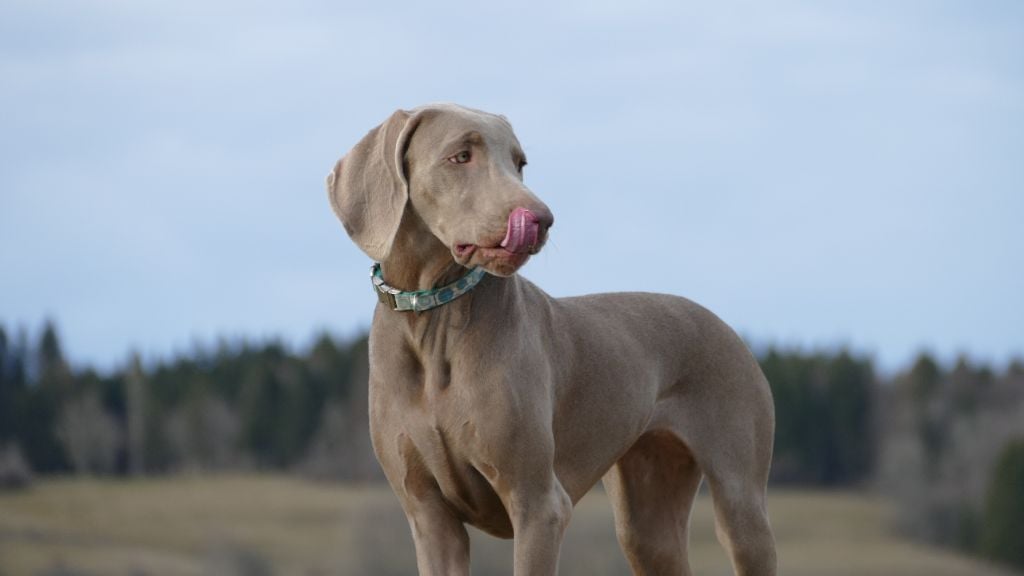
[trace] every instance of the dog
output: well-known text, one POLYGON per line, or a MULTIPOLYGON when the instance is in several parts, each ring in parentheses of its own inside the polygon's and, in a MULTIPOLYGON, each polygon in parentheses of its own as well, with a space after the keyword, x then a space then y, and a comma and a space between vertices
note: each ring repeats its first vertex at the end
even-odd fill
POLYGON ((757 362, 740 338, 713 313, 683 297, 646 293, 618 293, 554 299, 516 272, 545 245, 554 221, 551 211, 523 182, 526 157, 507 118, 447 103, 396 111, 337 162, 326 182, 330 204, 353 242, 375 262, 370 277, 378 298, 369 339, 369 408, 373 449, 409 520, 420 575, 457 576, 470 574, 467 523, 498 537, 514 539, 514 568, 516 576, 556 575, 561 541, 575 504, 601 479, 613 505, 617 537, 635 575, 688 574, 687 535, 692 503, 703 478, 707 478, 716 514, 718 535, 739 576, 775 575, 777 555, 766 509, 766 488, 773 447, 774 411, 770 388, 757 362))

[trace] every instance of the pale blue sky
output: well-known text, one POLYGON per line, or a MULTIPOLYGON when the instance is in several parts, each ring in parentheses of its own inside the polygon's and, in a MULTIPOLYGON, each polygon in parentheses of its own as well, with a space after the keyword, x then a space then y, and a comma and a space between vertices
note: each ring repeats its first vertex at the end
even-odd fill
POLYGON ((37 327, 45 316, 57 321, 72 360, 111 368, 124 361, 131 347, 160 358, 221 336, 262 338, 277 335, 301 347, 321 328, 348 335, 367 327, 375 300, 369 288, 368 259, 351 244, 329 209, 322 182, 335 160, 394 109, 450 100, 510 117, 530 159, 526 182, 553 208, 557 221, 549 246, 522 271, 554 296, 623 289, 683 294, 710 307, 753 342, 817 347, 847 344, 897 368, 923 347, 949 358, 960 351, 1000 363, 1024 350, 1024 8, 1021 2, 602 2, 432 3, 78 1, 4 0, 0 10, 0 323, 37 327))

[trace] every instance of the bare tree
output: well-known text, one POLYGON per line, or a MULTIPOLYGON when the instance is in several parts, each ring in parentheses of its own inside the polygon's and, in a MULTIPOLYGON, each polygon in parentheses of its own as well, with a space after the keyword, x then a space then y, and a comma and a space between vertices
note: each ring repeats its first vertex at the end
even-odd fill
POLYGON ((302 473, 318 479, 343 480, 352 480, 353 471, 348 419, 349 411, 347 407, 339 402, 328 402, 321 412, 319 428, 311 440, 309 448, 297 469, 302 473))
POLYGON ((116 420, 103 407, 96 392, 90 392, 72 400, 65 404, 58 419, 58 437, 64 446, 74 470, 79 473, 100 474, 109 474, 115 471, 117 454, 122 444, 122 432, 116 420))
POLYGON ((881 454, 877 475, 879 488, 898 504, 900 528, 911 534, 934 542, 974 549, 984 517, 984 504, 993 469, 1003 447, 1016 438, 1024 437, 1024 382, 1012 369, 1004 377, 997 379, 986 369, 973 369, 962 358, 952 372, 944 374, 939 370, 922 370, 923 361, 886 391, 887 399, 880 408, 881 436, 881 454))
POLYGON ((31 483, 33 476, 30 467, 23 457, 20 449, 17 444, 9 444, 5 445, 0 445, 0 490, 9 489, 23 488, 27 486, 31 483))
POLYGON ((245 467, 248 462, 239 445, 239 439, 241 426, 239 417, 226 402, 213 394, 204 394, 192 398, 169 415, 165 424, 165 430, 177 467, 195 470, 216 470, 245 467))

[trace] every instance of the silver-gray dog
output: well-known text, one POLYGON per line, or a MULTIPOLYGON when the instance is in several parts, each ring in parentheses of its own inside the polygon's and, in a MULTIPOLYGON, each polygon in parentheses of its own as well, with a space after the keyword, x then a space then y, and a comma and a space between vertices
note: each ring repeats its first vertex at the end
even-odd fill
POLYGON ((682 297, 644 293, 605 294, 554 299, 515 272, 544 245, 554 218, 549 210, 523 183, 524 153, 506 118, 445 103, 397 112, 369 133, 338 163, 326 181, 331 205, 354 242, 376 263, 370 275, 379 298, 370 335, 370 422, 374 450, 409 519, 421 575, 453 576, 469 574, 468 523, 500 538, 514 537, 515 575, 556 575, 561 541, 575 503, 602 478, 613 505, 618 538, 635 575, 689 575, 687 545, 690 510, 702 477, 707 477, 716 513, 719 539, 729 552, 737 575, 772 575, 777 569, 774 542, 766 511, 766 485, 772 453, 774 414, 770 388, 754 357, 732 330, 708 310, 682 297))

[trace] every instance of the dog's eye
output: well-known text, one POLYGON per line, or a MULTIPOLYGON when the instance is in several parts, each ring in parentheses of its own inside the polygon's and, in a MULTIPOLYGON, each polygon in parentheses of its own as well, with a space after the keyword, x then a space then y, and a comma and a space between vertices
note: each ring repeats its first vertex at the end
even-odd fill
POLYGON ((527 164, 528 163, 524 160, 523 160, 518 163, 517 170, 521 173, 527 164))
POLYGON ((468 151, 462 151, 448 158, 448 161, 457 164, 463 164, 467 163, 471 160, 472 154, 468 151))

